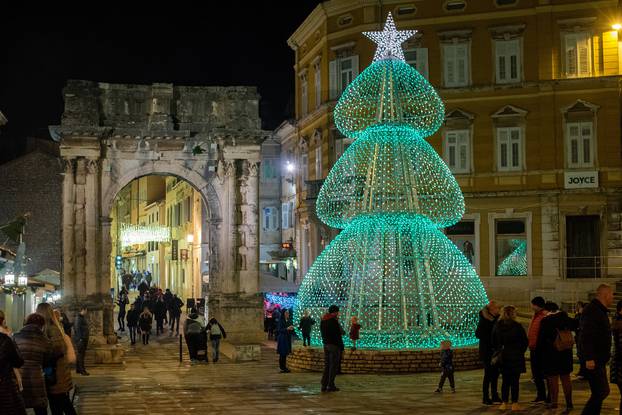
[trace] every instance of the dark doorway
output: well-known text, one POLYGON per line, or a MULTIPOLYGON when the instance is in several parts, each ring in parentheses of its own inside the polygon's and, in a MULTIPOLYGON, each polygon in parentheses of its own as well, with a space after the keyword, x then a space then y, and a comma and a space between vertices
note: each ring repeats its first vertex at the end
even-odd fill
POLYGON ((567 256, 566 267, 566 272, 567 278, 600 278, 600 218, 596 215, 586 215, 584 216, 566 216, 566 252, 567 256))

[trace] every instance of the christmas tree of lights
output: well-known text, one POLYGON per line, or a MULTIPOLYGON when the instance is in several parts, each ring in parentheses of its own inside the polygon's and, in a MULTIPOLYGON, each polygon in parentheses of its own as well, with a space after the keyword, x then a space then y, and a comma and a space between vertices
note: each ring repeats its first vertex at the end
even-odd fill
MULTIPOLYGON (((440 229, 456 224, 464 214, 464 199, 458 184, 446 165, 425 139, 439 129, 444 119, 444 105, 429 82, 404 61, 401 45, 415 31, 397 31, 390 13, 383 31, 364 33, 379 45, 373 62, 345 89, 334 111, 335 124, 344 135, 356 139, 332 168, 320 191, 316 204, 317 216, 327 225, 343 230, 318 257, 307 273, 300 287, 295 317, 298 321, 306 308, 316 320, 320 318, 331 304, 339 305, 342 313, 341 322, 347 329, 351 316, 357 316, 361 325, 359 347, 390 349, 413 348, 437 348, 442 340, 449 339, 456 346, 475 344, 477 340, 474 335, 479 310, 487 303, 487 296, 480 280, 470 263, 440 229)), ((318 329, 312 336, 312 344, 321 346, 321 337, 318 329)))

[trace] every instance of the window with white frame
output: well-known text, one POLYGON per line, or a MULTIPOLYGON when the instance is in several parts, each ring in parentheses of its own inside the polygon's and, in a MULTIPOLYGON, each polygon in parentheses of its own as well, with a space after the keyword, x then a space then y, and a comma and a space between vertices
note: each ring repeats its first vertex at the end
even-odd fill
POLYGON ((276 207, 265 207, 263 210, 263 229, 269 231, 273 231, 278 229, 278 212, 276 207))
POLYGON ((322 179, 322 148, 321 143, 318 143, 318 145, 315 149, 315 168, 316 180, 318 180, 322 179))
POLYGON ((521 81, 521 50, 520 39, 512 39, 510 40, 495 40, 495 47, 496 73, 496 79, 497 83, 509 83, 521 81))
POLYGON ((321 92, 321 68, 319 63, 315 64, 314 79, 315 107, 318 108, 320 107, 322 101, 321 92))
POLYGON ((460 43, 443 44, 443 57, 444 85, 447 87, 458 87, 468 85, 470 76, 469 73, 470 69, 469 54, 469 43, 464 42, 460 43))
POLYGON ((290 207, 289 202, 284 202, 286 203, 282 203, 282 211, 281 209, 282 217, 281 221, 282 225, 282 229, 288 229, 292 226, 290 222, 290 218, 289 207, 290 207))
POLYGON ((567 77, 586 77, 591 76, 591 44, 589 32, 574 32, 572 33, 566 33, 563 37, 563 48, 564 52, 563 57, 565 65, 565 72, 567 77))
POLYGON ((419 73, 427 79, 429 78, 428 65, 428 48, 411 48, 404 50, 404 55, 406 62, 416 69, 419 73))
POLYGON ((591 167, 594 165, 593 154, 594 143, 593 122, 591 121, 584 121, 580 122, 566 122, 567 148, 567 165, 571 168, 580 168, 591 167))
POLYGON ((522 169, 522 161, 523 157, 522 152, 523 145, 522 140, 522 127, 502 127, 497 129, 497 167, 499 171, 514 171, 522 169))
POLYGON ((359 62, 358 55, 350 55, 352 56, 342 57, 334 60, 329 63, 330 98, 333 99, 338 98, 345 89, 358 74, 358 66, 359 62))
POLYGON ((308 111, 308 84, 306 75, 301 75, 300 79, 301 85, 301 115, 303 116, 307 115, 308 111))
POLYGON ((476 229, 474 220, 464 220, 445 229, 445 233, 447 236, 463 254, 470 264, 475 266, 477 262, 478 250, 479 249, 476 245, 476 229))
POLYGON ((470 134, 469 130, 453 130, 445 132, 445 156, 448 166, 453 173, 470 173, 470 134))

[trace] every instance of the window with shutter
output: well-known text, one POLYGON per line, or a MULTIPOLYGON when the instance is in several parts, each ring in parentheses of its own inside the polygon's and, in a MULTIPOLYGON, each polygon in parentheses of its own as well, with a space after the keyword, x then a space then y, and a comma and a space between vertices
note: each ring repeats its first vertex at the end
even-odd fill
POLYGON ((321 145, 318 145, 315 150, 315 164, 316 180, 318 180, 322 179, 322 150, 321 145))
POLYGON ((568 122, 566 127, 567 131, 567 155, 568 167, 573 168, 578 168, 593 167, 593 161, 592 151, 593 145, 593 123, 590 121, 586 121, 582 122, 568 122))
POLYGON ((322 97, 321 96, 321 73, 319 63, 316 67, 314 75, 314 82, 315 92, 314 90, 315 98, 315 104, 316 108, 319 108, 321 104, 322 97))
POLYGON ((567 77, 586 77, 591 76, 591 48, 590 37, 587 32, 578 32, 576 33, 567 33, 564 37, 564 45, 565 69, 567 77))
POLYGON ((443 45, 444 74, 445 86, 448 87, 468 86, 469 81, 469 68, 468 43, 458 43, 456 44, 449 44, 443 45))
POLYGON ((329 62, 329 99, 335 99, 339 97, 337 78, 337 66, 338 60, 333 60, 329 62))
POLYGON ((287 229, 291 227, 290 222, 289 207, 289 203, 285 202, 287 203, 282 203, 282 229, 287 229))
POLYGON ((497 83, 508 83, 520 81, 520 65, 521 61, 520 50, 520 39, 513 39, 511 40, 495 40, 496 68, 496 73, 497 83))
POLYGON ((455 131, 447 131, 445 138, 445 153, 448 166, 453 173, 470 173, 470 134, 469 130, 457 130, 455 131))
POLYGON ((308 111, 308 84, 306 76, 304 76, 300 78, 301 86, 301 115, 303 116, 307 115, 308 111))
POLYGON ((502 128, 497 128, 497 141, 498 161, 497 166, 499 171, 514 171, 522 169, 522 131, 520 127, 506 127, 502 128))

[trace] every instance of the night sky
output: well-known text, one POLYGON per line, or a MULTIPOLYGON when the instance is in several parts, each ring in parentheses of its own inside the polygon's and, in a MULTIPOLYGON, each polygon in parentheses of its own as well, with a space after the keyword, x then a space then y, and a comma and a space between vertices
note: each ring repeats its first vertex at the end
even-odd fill
MULTIPOLYGON (((68 79, 82 79, 115 83, 142 83, 165 82, 181 85, 257 85, 262 99, 260 109, 265 129, 271 129, 293 114, 294 53, 285 42, 320 1, 316 0, 240 2, 205 2, 202 10, 157 15, 103 16, 94 11, 87 16, 38 16, 5 18, 0 27, 0 109, 8 119, 8 124, 0 130, 0 162, 12 159, 23 153, 26 137, 50 138, 46 126, 59 123, 63 110, 62 89, 68 79)), ((151 11, 158 7, 154 2, 151 11)))

